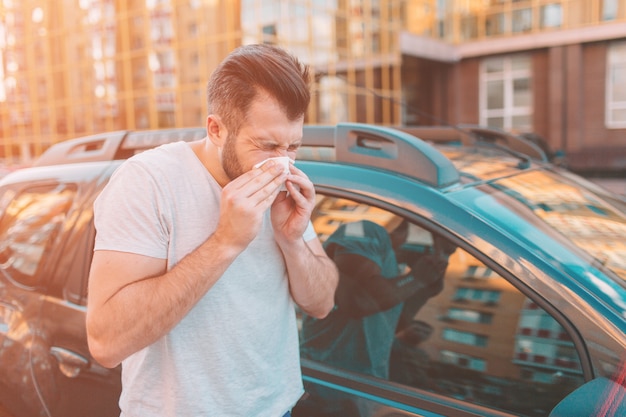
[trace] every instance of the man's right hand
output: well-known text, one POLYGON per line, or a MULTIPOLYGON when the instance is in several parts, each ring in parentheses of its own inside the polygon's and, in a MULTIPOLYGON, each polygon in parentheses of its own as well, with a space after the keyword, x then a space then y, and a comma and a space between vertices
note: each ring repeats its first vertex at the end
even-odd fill
POLYGON ((285 181, 287 174, 284 173, 281 165, 272 160, 258 168, 254 168, 228 183, 223 189, 222 194, 220 212, 220 218, 215 232, 220 238, 223 243, 242 250, 255 238, 261 227, 264 214, 270 207, 276 198, 282 185, 285 181))

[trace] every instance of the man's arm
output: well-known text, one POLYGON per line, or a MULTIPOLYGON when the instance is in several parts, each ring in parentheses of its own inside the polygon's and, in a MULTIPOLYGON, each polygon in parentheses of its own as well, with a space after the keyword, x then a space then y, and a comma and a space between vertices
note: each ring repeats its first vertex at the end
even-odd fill
POLYGON ((285 184, 288 192, 281 192, 272 205, 271 214, 275 237, 286 263, 291 294, 294 300, 306 314, 318 318, 323 318, 334 308, 334 295, 338 280, 338 272, 334 263, 329 259, 320 242, 317 238, 305 242, 302 236, 310 222, 311 214, 315 205, 315 192, 313 184, 304 173, 292 164, 289 169, 291 174, 285 184))
POLYGON ((90 272, 87 318, 87 332, 90 351, 98 362, 107 367, 117 366, 123 359, 149 345, 165 335, 186 315, 199 300, 218 280, 240 251, 221 245, 219 237, 212 237, 168 272, 166 272, 166 260, 128 253, 112 251, 95 251, 90 272))
POLYGON ((334 259, 341 273, 342 281, 339 285, 336 296, 336 303, 349 317, 357 319, 386 310, 400 303, 413 298, 422 293, 441 275, 441 269, 446 266, 430 255, 424 255, 411 265, 411 270, 407 273, 392 277, 385 277, 381 275, 380 267, 373 261, 361 255, 346 253, 341 253, 336 255, 334 259))
POLYGON ((334 295, 338 280, 338 274, 336 266, 327 256, 319 240, 315 238, 307 242, 302 239, 294 244, 282 248, 286 262, 291 293, 294 300, 306 314, 318 318, 323 318, 334 308, 334 295))
POLYGON ((402 302, 416 292, 423 285, 410 274, 404 274, 393 277, 385 277, 381 275, 380 267, 373 261, 361 255, 346 253, 342 253, 335 256, 335 261, 341 273, 341 281, 335 297, 337 305, 345 314, 352 318, 357 319, 386 310, 402 302))

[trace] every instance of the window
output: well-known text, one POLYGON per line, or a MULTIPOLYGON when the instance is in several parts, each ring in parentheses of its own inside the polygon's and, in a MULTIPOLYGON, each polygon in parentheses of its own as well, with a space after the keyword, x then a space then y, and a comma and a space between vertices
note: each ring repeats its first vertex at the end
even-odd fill
POLYGON ((452 320, 458 320, 476 323, 483 323, 490 324, 492 319, 492 314, 479 311, 466 309, 456 308, 450 308, 447 315, 445 317, 452 320))
POLYGON ((512 31, 515 33, 526 32, 532 30, 532 9, 529 8, 525 9, 514 10, 512 13, 512 31))
POLYGON ((54 245, 73 201, 75 190, 73 186, 56 184, 29 188, 17 194, 11 190, 6 190, 0 199, 0 207, 6 207, 4 214, 0 221, 0 268, 13 280, 27 286, 35 286, 39 281, 39 273, 46 260, 46 256, 54 245))
MULTIPOLYGON (((304 360, 322 363, 336 369, 401 384, 452 398, 466 400, 489 408, 527 417, 545 416, 566 395, 584 382, 578 353, 568 333, 555 318, 497 273, 468 252, 418 224, 408 223, 400 245, 394 244, 396 233, 406 221, 389 211, 356 201, 319 194, 312 220, 326 250, 339 266, 342 281, 337 292, 335 309, 323 320, 300 315, 301 354, 304 360), (378 279, 396 286, 406 285, 397 275, 410 270, 414 279, 422 284, 410 290, 407 285, 394 300, 386 285, 372 286, 375 278, 367 272, 376 269, 378 279), (352 258, 344 264, 340 255, 358 252, 365 254, 376 229, 375 250, 356 261, 352 258), (433 267, 432 257, 448 260, 438 268, 433 267), (353 267, 359 274, 348 278, 353 267), (368 229, 365 221, 376 225, 368 229), (341 240, 349 236, 351 243, 341 240), (394 254, 386 256, 390 247, 394 254), (377 306, 366 311, 369 304, 377 306)), ((306 384, 310 396, 306 404, 320 416, 343 415, 359 415, 371 417, 373 413, 357 414, 359 400, 308 380, 306 384)))
POLYGON ((506 28, 506 19, 504 13, 498 13, 491 15, 487 15, 485 21, 485 30, 486 36, 492 36, 499 35, 503 34, 506 28))
POLYGON ((555 4, 549 4, 541 7, 540 14, 541 12, 541 28, 554 28, 562 26, 562 9, 560 4, 553 3, 555 4))
POLYGON ((484 125, 519 132, 528 132, 533 130, 532 122, 533 102, 531 68, 531 58, 526 55, 514 55, 510 56, 489 58, 484 60, 481 67, 480 92, 480 122, 484 125))
POLYGON ((497 277, 497 275, 490 269, 482 265, 471 265, 467 268, 466 275, 466 279, 489 279, 493 277, 497 277))
POLYGON ((263 43, 268 44, 275 44, 276 42, 277 32, 276 25, 274 24, 267 24, 269 25, 265 25, 261 28, 263 43))
POLYGON ((568 333, 550 314, 523 294, 492 269, 484 265, 460 247, 450 255, 441 292, 428 300, 413 319, 425 323, 432 329, 428 337, 412 347, 422 352, 422 362, 414 362, 406 352, 400 356, 403 362, 401 369, 414 369, 396 375, 399 382, 455 398, 463 399, 518 415, 535 417, 547 415, 554 405, 569 392, 583 383, 579 357, 568 333), (431 379, 429 383, 417 380, 410 375, 431 379), (468 280, 468 276, 478 276, 484 278, 468 280), (526 407, 532 398, 533 409, 526 407))
POLYGON ((345 92, 348 88, 346 81, 338 77, 332 76, 324 76, 320 78, 318 94, 320 105, 320 112, 319 117, 321 122, 331 124, 348 121, 349 120, 348 109, 348 96, 345 92))
POLYGON ((602 20, 616 20, 618 13, 618 0, 602 0, 602 10, 601 12, 602 20))
POLYGON ((606 110, 606 124, 608 128, 626 128, 626 42, 615 42, 610 45, 608 51, 607 76, 607 90, 606 95, 607 99, 606 110))
MULTIPOLYGON (((326 319, 319 319, 303 316, 301 323, 301 351, 304 358, 322 361, 342 369, 386 379, 389 375, 389 359, 395 337, 396 328, 408 325, 414 315, 428 299, 441 290, 443 263, 434 269, 432 261, 435 257, 444 256, 445 249, 435 244, 431 233, 386 210, 344 199, 331 197, 322 197, 318 201, 312 221, 327 253, 337 263, 341 276, 335 299, 336 308, 326 319)), ((429 333, 429 325, 415 330, 429 333)))
POLYGON ((93 254, 93 249, 95 237, 95 229, 93 223, 93 212, 90 210, 84 210, 76 224, 74 225, 72 233, 68 235, 66 246, 68 250, 77 255, 70 260, 61 257, 57 270, 57 275, 62 274, 67 277, 63 293, 63 298, 68 301, 80 305, 86 305, 87 301, 88 279, 89 272, 93 254))
POLYGON ((456 292, 454 299, 458 302, 471 301, 484 303, 488 303, 492 304, 498 302, 500 298, 500 291, 494 290, 488 290, 477 288, 459 287, 456 292))
POLYGON ((478 346, 487 346, 487 337, 482 335, 478 335, 473 333, 451 329, 444 329, 442 335, 444 340, 452 342, 471 345, 478 346))
POLYGON ((478 17, 471 15, 463 15, 460 20, 461 30, 460 28, 461 35, 461 39, 465 40, 469 40, 474 39, 478 37, 478 17))
POLYGON ((442 351, 440 356, 441 362, 458 366, 464 368, 471 369, 479 371, 485 371, 485 360, 473 357, 448 350, 442 351))

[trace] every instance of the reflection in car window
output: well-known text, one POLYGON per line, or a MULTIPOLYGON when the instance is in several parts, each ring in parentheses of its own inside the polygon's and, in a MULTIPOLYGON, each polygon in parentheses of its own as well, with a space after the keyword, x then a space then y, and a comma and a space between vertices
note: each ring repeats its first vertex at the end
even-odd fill
MULTIPOLYGON (((325 198, 320 200, 313 221, 322 238, 326 252, 335 262, 340 272, 340 279, 335 298, 335 308, 325 319, 317 319, 303 314, 301 328, 301 352, 303 357, 362 374, 388 379, 391 353, 397 329, 405 326, 429 298, 441 291, 441 279, 447 263, 444 259, 448 256, 433 249, 437 246, 429 233, 410 224, 404 219, 389 212, 341 199, 325 198)), ((364 402, 331 401, 327 390, 322 389, 317 394, 322 401, 319 405, 328 415, 348 415, 346 406, 369 409, 371 404, 364 402)))
POLYGON ((72 230, 68 232, 64 238, 64 253, 74 253, 76 256, 60 259, 57 269, 57 274, 62 274, 66 279, 64 290, 63 298, 73 303, 81 305, 86 305, 87 300, 88 282, 88 278, 93 252, 95 229, 93 223, 93 210, 91 205, 84 207, 74 219, 67 219, 72 225, 72 230))
MULTIPOLYGON (((428 302, 415 318, 416 322, 424 322, 431 326, 430 338, 415 345, 431 360, 429 366, 419 368, 433 380, 428 389, 438 393, 526 416, 544 416, 569 392, 583 383, 580 360, 569 335, 554 318, 493 271, 459 248, 451 255, 442 293, 428 302)), ((400 359, 405 367, 413 367, 413 362, 402 359, 406 353, 391 361, 400 359)), ((400 373, 397 378, 401 381, 408 380, 400 373)), ((407 382, 423 388, 423 383, 407 382)), ((412 344, 404 343, 405 350, 412 344)))
MULTIPOLYGON (((499 275, 462 249, 414 224, 409 224, 404 243, 393 251, 399 269, 387 274, 381 271, 379 275, 391 282, 408 269, 420 286, 403 288, 413 296, 396 296, 396 304, 376 300, 377 310, 359 301, 375 279, 364 269, 356 268, 359 274, 347 291, 338 289, 335 309, 327 318, 319 320, 303 316, 301 323, 301 351, 303 357, 356 373, 390 380, 411 387, 529 417, 544 416, 567 394, 583 383, 580 359, 569 335, 552 316, 499 275), (342 313, 342 307, 351 296, 353 300, 348 313, 342 313)), ((403 221, 393 214, 377 208, 343 199, 320 196, 313 218, 314 224, 331 256, 340 252, 336 246, 329 252, 340 233, 366 236, 366 227, 353 225, 366 222, 376 223, 391 236, 395 225, 403 221)), ((346 415, 341 412, 357 408, 361 417, 374 415, 370 404, 366 408, 361 401, 351 400, 327 389, 310 385, 308 405, 318 403, 318 416, 346 415)), ((343 267, 341 258, 334 258, 339 265, 341 282, 351 270, 343 267)), ((370 270, 376 267, 361 258, 355 265, 369 265, 370 270)), ((389 250, 388 245, 377 245, 378 250, 389 250)))
POLYGON ((626 232, 626 209, 623 202, 604 198, 577 184, 565 182, 564 177, 553 175, 549 172, 534 171, 525 174, 500 180, 496 186, 506 194, 525 204, 541 219, 595 259, 626 281, 626 242, 622 239, 626 232))
POLYGON ((46 253, 53 243, 67 214, 76 190, 69 185, 47 185, 27 189, 16 195, 11 191, 5 192, 0 201, 1 207, 6 207, 0 222, 0 267, 10 277, 21 284, 29 286, 35 285, 38 281, 38 272, 46 253))

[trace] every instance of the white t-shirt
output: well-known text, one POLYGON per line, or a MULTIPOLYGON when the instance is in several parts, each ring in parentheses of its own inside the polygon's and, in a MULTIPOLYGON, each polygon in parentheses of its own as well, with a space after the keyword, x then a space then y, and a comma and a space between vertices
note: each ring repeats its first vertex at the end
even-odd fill
MULTIPOLYGON (((295 404, 303 392, 299 359, 298 339, 294 303, 289 292, 286 268, 281 252, 274 239, 268 210, 260 233, 236 259, 219 280, 169 334, 123 361, 120 405, 123 417, 182 416, 248 417, 255 416, 280 417, 295 404)), ((214 230, 218 222, 221 188, 185 142, 178 142, 162 146, 131 158, 119 167, 95 203, 96 250, 111 250, 135 253, 168 260, 168 270, 205 241, 214 230)), ((310 240, 316 236, 310 223, 303 239, 310 240)))

